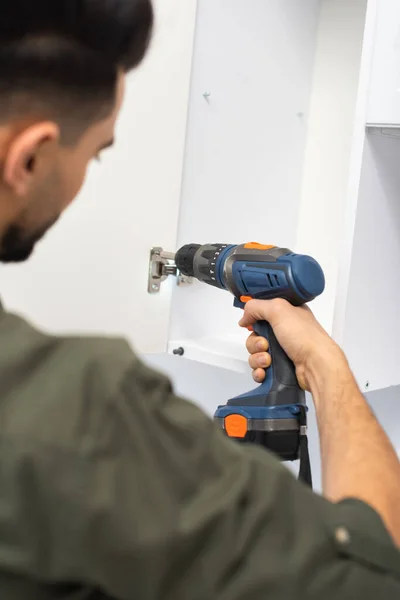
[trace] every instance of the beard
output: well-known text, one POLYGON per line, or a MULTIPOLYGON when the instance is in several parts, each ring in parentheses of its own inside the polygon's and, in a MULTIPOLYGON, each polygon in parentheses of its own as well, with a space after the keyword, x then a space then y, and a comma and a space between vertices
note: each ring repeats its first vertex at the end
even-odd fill
POLYGON ((36 245, 45 235, 50 228, 55 224, 59 217, 57 217, 32 234, 27 234, 23 228, 15 224, 8 227, 1 241, 0 254, 0 262, 7 263, 17 263, 26 261, 31 257, 36 245))

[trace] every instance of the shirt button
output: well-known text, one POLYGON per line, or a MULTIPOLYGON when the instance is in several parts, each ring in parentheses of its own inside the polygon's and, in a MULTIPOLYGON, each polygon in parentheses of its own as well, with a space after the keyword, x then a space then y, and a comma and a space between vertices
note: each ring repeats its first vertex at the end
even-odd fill
POLYGON ((349 531, 344 527, 340 527, 336 529, 335 533, 335 537, 337 542, 342 545, 346 545, 350 543, 351 539, 351 537, 349 531))

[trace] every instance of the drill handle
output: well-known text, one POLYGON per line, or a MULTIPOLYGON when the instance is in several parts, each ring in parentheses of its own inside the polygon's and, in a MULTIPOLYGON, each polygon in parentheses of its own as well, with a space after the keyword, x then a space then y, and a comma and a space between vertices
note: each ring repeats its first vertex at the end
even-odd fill
POLYGON ((258 321, 254 327, 254 332, 259 336, 266 338, 269 344, 269 350, 272 360, 272 364, 270 368, 266 370, 266 378, 262 385, 256 390, 257 396, 261 397, 268 398, 267 404, 276 406, 289 405, 305 405, 305 393, 299 386, 296 374, 295 366, 280 345, 270 324, 265 321, 258 321))

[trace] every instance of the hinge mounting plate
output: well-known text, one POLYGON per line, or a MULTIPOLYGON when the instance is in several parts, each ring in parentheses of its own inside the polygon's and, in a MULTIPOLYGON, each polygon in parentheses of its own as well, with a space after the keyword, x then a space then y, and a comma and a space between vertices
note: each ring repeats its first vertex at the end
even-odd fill
POLYGON ((185 276, 180 273, 175 263, 175 253, 167 252, 160 247, 152 247, 150 254, 148 286, 148 292, 151 294, 156 294, 160 292, 162 283, 170 276, 176 276, 178 285, 188 285, 192 283, 193 279, 185 276))

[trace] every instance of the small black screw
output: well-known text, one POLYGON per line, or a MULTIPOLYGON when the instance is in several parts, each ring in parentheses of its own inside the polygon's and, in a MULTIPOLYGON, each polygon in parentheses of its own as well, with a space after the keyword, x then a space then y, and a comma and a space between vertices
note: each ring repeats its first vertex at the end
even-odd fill
POLYGON ((184 348, 180 347, 181 348, 178 348, 174 350, 173 349, 173 354, 179 356, 183 356, 185 352, 184 348))

